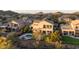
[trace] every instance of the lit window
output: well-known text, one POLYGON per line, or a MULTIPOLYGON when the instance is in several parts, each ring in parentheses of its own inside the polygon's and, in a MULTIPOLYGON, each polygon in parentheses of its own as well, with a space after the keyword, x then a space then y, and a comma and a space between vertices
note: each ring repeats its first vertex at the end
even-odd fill
POLYGON ((46 25, 43 25, 43 28, 46 28, 46 25))
POLYGON ((49 25, 47 25, 47 28, 49 28, 49 25))
POLYGON ((52 25, 50 25, 50 28, 52 28, 52 25))

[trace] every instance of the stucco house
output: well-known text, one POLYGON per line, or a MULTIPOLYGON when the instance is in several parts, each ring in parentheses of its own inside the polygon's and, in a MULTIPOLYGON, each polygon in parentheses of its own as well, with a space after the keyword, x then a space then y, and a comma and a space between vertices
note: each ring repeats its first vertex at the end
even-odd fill
POLYGON ((33 32, 39 31, 45 34, 49 34, 53 32, 53 22, 45 20, 34 20, 31 26, 33 32))
POLYGON ((27 25, 29 25, 32 21, 28 19, 18 19, 16 20, 12 20, 9 22, 8 22, 6 26, 8 27, 6 28, 10 28, 14 31, 18 30, 22 28, 27 25))
POLYGON ((78 19, 78 17, 74 15, 70 14, 66 14, 62 15, 62 16, 58 18, 59 22, 63 21, 67 22, 75 19, 78 19))
POLYGON ((20 25, 19 24, 19 23, 13 20, 7 24, 7 28, 9 28, 13 30, 14 32, 17 28, 18 30, 20 25))
POLYGON ((71 22, 67 24, 63 24, 60 26, 61 28, 62 35, 74 36, 78 36, 79 38, 79 19, 75 19, 77 20, 72 20, 71 22))

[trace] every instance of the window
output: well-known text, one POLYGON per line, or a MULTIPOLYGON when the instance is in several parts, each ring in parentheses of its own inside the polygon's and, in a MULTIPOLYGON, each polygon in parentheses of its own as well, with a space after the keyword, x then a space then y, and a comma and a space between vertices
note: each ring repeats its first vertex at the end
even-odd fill
POLYGON ((78 28, 76 25, 76 30, 78 28))
POLYGON ((66 31, 63 32, 64 35, 68 35, 68 32, 66 31))
POLYGON ((52 28, 52 25, 47 25, 47 28, 52 28))
POLYGON ((52 25, 44 25, 43 28, 52 28, 52 25))
POLYGON ((12 31, 16 31, 16 29, 12 29, 12 31))
POLYGON ((47 31, 48 34, 52 33, 52 31, 47 31))
POLYGON ((50 28, 52 28, 52 25, 50 25, 50 28))
POLYGON ((33 29, 33 27, 30 28, 33 29))
POLYGON ((42 32, 41 29, 40 32, 42 32))
POLYGON ((7 26, 9 27, 11 25, 8 24, 7 26))
POLYGON ((14 27, 17 27, 19 25, 15 24, 14 23, 14 27))
POLYGON ((74 33, 75 32, 71 31, 70 30, 69 35, 74 35, 74 33))
POLYGON ((46 28, 46 25, 43 25, 43 28, 46 28))
POLYGON ((44 34, 46 34, 46 31, 43 31, 44 34))
POLYGON ((49 25, 47 25, 47 28, 49 28, 49 25))

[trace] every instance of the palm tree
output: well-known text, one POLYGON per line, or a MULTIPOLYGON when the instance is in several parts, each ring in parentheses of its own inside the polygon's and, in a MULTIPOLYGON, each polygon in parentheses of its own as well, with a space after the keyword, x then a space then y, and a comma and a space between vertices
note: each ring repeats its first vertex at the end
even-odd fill
POLYGON ((48 43, 55 45, 55 48, 62 48, 61 42, 62 43, 60 40, 61 39, 60 35, 58 31, 54 31, 56 32, 50 34, 50 35, 45 38, 45 41, 48 43))
POLYGON ((60 35, 58 31, 54 31, 56 32, 52 33, 49 35, 45 37, 45 41, 48 41, 48 43, 57 42, 55 41, 60 41, 60 35))

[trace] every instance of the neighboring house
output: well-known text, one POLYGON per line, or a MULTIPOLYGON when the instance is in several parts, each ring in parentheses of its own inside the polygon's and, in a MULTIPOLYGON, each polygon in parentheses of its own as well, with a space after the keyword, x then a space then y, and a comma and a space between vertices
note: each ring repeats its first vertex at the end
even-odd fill
POLYGON ((43 33, 48 34, 53 32, 53 22, 46 20, 42 19, 44 20, 34 20, 31 26, 33 32, 35 32, 39 31, 43 33))
POLYGON ((12 31, 14 31, 18 30, 22 28, 30 23, 30 20, 28 19, 16 19, 18 20, 13 20, 9 22, 8 22, 6 26, 8 26, 6 27, 14 30, 12 31), (29 21, 28 22, 28 20, 29 20, 29 21))
POLYGON ((69 18, 69 15, 64 15, 58 18, 59 22, 64 21, 66 22, 71 20, 73 20, 69 18))
POLYGON ((19 23, 13 20, 7 24, 7 28, 9 28, 15 31, 17 28, 18 30, 20 26, 19 23))
POLYGON ((62 15, 62 16, 58 18, 59 22, 64 21, 66 22, 77 19, 79 18, 75 15, 69 14, 64 14, 66 15, 62 15))
POLYGON ((75 19, 77 20, 72 20, 70 23, 70 24, 61 25, 61 29, 62 35, 74 36, 78 36, 79 38, 79 19, 75 19))

